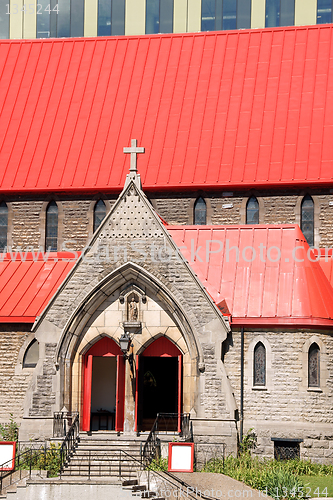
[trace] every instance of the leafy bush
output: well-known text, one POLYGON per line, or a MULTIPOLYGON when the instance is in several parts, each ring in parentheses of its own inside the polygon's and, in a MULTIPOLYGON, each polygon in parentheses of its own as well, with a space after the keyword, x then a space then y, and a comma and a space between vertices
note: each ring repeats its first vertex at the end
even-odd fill
POLYGON ((58 475, 60 470, 61 465, 60 448, 60 444, 56 445, 53 443, 51 443, 49 448, 40 447, 42 448, 34 450, 27 450, 20 455, 20 458, 17 457, 16 469, 26 469, 41 470, 48 470, 48 477, 54 477, 58 475))
POLYGON ((147 468, 148 470, 157 471, 167 471, 168 469, 168 460, 169 459, 160 457, 157 459, 153 459, 147 468))
POLYGON ((14 420, 13 415, 14 414, 10 413, 10 419, 9 423, 1 425, 0 423, 0 440, 5 441, 17 441, 18 439, 18 426, 16 422, 14 420))

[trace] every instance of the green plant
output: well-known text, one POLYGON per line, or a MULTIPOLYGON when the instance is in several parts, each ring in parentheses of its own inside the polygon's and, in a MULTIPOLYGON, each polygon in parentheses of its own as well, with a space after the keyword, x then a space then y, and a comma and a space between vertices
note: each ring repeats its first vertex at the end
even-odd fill
POLYGON ((5 424, 0 424, 0 436, 1 440, 6 441, 17 441, 18 439, 18 426, 16 422, 14 420, 13 415, 14 414, 10 413, 10 419, 9 423, 5 424))
POLYGON ((247 432, 245 436, 244 435, 242 441, 238 446, 238 454, 247 453, 249 453, 257 447, 257 437, 255 432, 253 428, 250 428, 247 432))
POLYGON ((148 470, 157 471, 167 471, 168 469, 168 460, 169 459, 160 457, 156 459, 153 459, 147 468, 148 470))

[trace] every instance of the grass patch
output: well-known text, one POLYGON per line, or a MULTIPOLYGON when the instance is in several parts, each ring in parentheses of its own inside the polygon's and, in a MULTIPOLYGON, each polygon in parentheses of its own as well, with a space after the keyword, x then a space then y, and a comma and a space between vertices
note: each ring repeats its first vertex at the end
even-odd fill
POLYGON ((303 483, 304 483, 306 496, 309 496, 313 498, 317 498, 333 497, 333 476, 331 475, 321 476, 305 475, 300 477, 303 483))
POLYGON ((324 498, 326 494, 322 494, 323 490, 327 487, 328 496, 333 496, 333 465, 323 465, 310 462, 312 461, 296 460, 281 461, 269 459, 262 460, 257 457, 252 457, 250 453, 244 452, 238 457, 229 457, 224 461, 221 459, 214 459, 207 463, 202 471, 209 472, 222 473, 242 482, 255 489, 267 492, 267 494, 279 500, 287 499, 288 500, 304 498, 307 494, 312 497, 319 497, 324 498), (314 492, 318 491, 319 495, 314 492), (319 487, 319 491, 315 489, 319 487))

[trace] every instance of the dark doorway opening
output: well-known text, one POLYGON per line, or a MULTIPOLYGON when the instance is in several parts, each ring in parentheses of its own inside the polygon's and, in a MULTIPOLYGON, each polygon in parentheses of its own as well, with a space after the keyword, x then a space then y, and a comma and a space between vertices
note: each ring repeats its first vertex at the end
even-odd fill
POLYGON ((93 356, 92 375, 91 408, 91 431, 106 430, 115 430, 116 399, 116 375, 117 361, 116 357, 107 357, 93 356))
MULTIPOLYGON (((177 357, 150 357, 141 357, 140 361, 139 376, 138 426, 140 431, 147 431, 151 429, 158 413, 178 413, 178 389, 179 385, 178 376, 178 364, 179 362, 177 357)), ((174 426, 177 431, 177 418, 175 418, 174 426)))

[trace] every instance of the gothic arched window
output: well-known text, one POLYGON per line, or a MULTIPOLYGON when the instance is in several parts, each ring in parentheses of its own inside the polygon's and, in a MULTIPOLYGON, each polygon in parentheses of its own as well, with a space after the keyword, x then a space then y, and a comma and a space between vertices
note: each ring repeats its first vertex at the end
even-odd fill
POLYGON ((246 224, 259 224, 259 204, 257 199, 255 196, 251 196, 248 201, 246 207, 246 224))
POLYGON ((314 342, 310 347, 308 354, 308 387, 320 387, 320 350, 319 346, 314 342))
POLYGON ((101 200, 100 200, 95 204, 94 211, 93 230, 94 233, 98 228, 105 217, 106 213, 106 207, 105 203, 101 200))
POLYGON ((266 350, 262 342, 258 342, 254 350, 254 368, 253 381, 254 379, 253 386, 266 386, 266 350))
POLYGON ((194 224, 197 225, 206 225, 206 217, 207 211, 206 204, 205 200, 201 197, 199 197, 196 201, 194 205, 194 224))
POLYGON ((5 202, 1 202, 0 205, 0 251, 3 252, 7 246, 7 242, 8 222, 8 208, 5 202))
POLYGON ((301 229, 310 247, 314 245, 314 204, 313 200, 311 196, 307 194, 303 199, 301 205, 301 229))
POLYGON ((46 212, 46 217, 45 240, 45 246, 47 251, 57 251, 58 233, 58 208, 56 203, 53 201, 49 203, 46 212))
POLYGON ((23 368, 34 368, 37 364, 39 357, 39 344, 38 342, 35 338, 29 345, 25 353, 23 360, 23 368))

